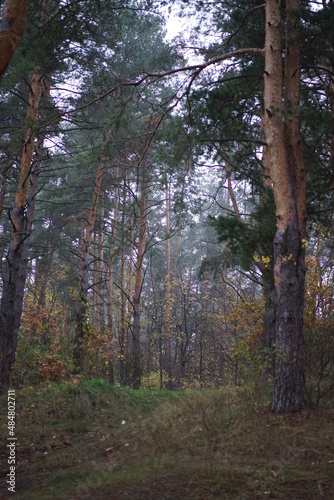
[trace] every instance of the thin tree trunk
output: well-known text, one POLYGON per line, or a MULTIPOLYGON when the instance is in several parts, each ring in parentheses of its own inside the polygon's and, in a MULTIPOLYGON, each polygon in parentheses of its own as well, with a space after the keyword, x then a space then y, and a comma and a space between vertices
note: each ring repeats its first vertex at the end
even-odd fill
POLYGON ((121 314, 120 337, 120 353, 119 357, 120 361, 119 365, 120 367, 120 380, 121 386, 125 386, 126 372, 126 297, 124 292, 125 288, 125 223, 126 201, 126 191, 127 175, 126 168, 124 165, 123 180, 123 201, 122 212, 121 235, 121 263, 120 278, 121 300, 121 314))
POLYGON ((100 193, 99 225, 98 242, 98 250, 97 254, 98 258, 97 265, 97 304, 97 323, 96 325, 98 330, 104 331, 104 281, 103 277, 104 259, 104 253, 103 249, 104 241, 104 193, 100 193))
MULTIPOLYGON (((152 323, 152 331, 157 328, 158 324, 158 310, 157 299, 156 295, 154 278, 153 267, 153 259, 151 253, 150 258, 150 274, 152 294, 152 303, 153 301, 151 313, 152 323)), ((158 359, 159 361, 160 387, 160 391, 162 389, 163 377, 163 366, 162 361, 163 363, 161 335, 158 335, 159 355, 158 359)), ((148 349, 149 353, 148 352, 147 373, 147 377, 149 377, 151 372, 151 359, 152 355, 151 348, 151 334, 149 337, 148 349)))
POLYGON ((141 381, 141 359, 140 336, 141 291, 142 285, 142 275, 146 233, 146 199, 145 201, 146 193, 146 166, 142 166, 141 187, 139 209, 139 233, 137 251, 137 256, 135 278, 134 303, 133 328, 133 370, 132 385, 134 389, 139 389, 141 381))
POLYGON ((168 389, 171 389, 172 382, 171 379, 172 374, 171 371, 172 368, 171 363, 171 324, 172 306, 173 308, 171 297, 171 251, 170 228, 170 209, 169 188, 167 168, 165 173, 166 177, 165 199, 166 205, 166 231, 167 235, 166 246, 166 315, 165 338, 165 357, 166 369, 168 376, 168 389))
MULTIPOLYGON (((112 298, 113 293, 114 271, 115 246, 115 242, 117 230, 118 206, 118 185, 116 185, 114 195, 114 223, 112 224, 111 235, 111 241, 109 249, 109 254, 108 277, 108 286, 107 291, 108 295, 107 306, 107 322, 108 328, 112 334, 113 323, 112 308, 113 302, 112 298)), ((118 179, 119 168, 117 165, 116 170, 116 176, 118 179)))
POLYGON ((39 306, 42 310, 46 304, 46 291, 48 279, 50 272, 51 267, 54 254, 57 248, 58 244, 60 240, 61 232, 62 228, 59 228, 57 235, 51 248, 48 253, 47 257, 44 258, 43 267, 43 272, 41 280, 39 298, 39 306))
MULTIPOLYGON (((227 321, 227 269, 224 262, 222 270, 222 291, 221 295, 223 300, 222 301, 222 316, 223 314, 222 324, 221 339, 220 354, 219 377, 223 384, 225 380, 225 352, 226 348, 227 326, 228 324, 227 321)), ((227 244, 224 242, 224 246, 226 249, 227 244)))
POLYGON ((103 332, 105 329, 105 289, 104 266, 104 221, 105 223, 104 216, 104 193, 102 193, 101 201, 100 216, 100 230, 101 234, 100 239, 99 258, 100 292, 100 322, 101 320, 100 329, 103 332))
MULTIPOLYGON (((87 311, 87 297, 89 285, 89 255, 92 241, 92 237, 96 216, 97 207, 104 168, 105 157, 102 155, 100 159, 95 181, 94 186, 91 206, 87 224, 86 232, 81 251, 79 274, 79 302, 77 314, 77 322, 75 344, 73 356, 76 370, 80 371, 82 363, 82 342, 84 337, 87 311)), ((109 139, 110 130, 105 130, 104 137, 104 148, 107 144, 109 139)))
POLYGON ((4 207, 4 203, 6 194, 7 180, 7 172, 6 170, 3 174, 2 185, 1 185, 0 204, 0 224, 2 220, 2 218, 4 207))
MULTIPOLYGON (((128 296, 132 301, 133 289, 133 270, 134 264, 133 260, 134 250, 134 214, 130 214, 130 242, 129 261, 128 282, 128 287, 127 292, 128 296)), ((129 301, 128 304, 128 313, 132 312, 132 305, 129 301)))
MULTIPOLYGON (((111 236, 111 241, 109 249, 108 275, 107 292, 107 326, 109 331, 110 341, 110 348, 108 364, 108 379, 110 384, 114 385, 114 375, 113 352, 113 339, 114 335, 113 330, 113 293, 114 271, 115 245, 115 241, 117 229, 118 207, 118 183, 115 187, 114 198, 114 221, 112 225, 111 236)), ((119 167, 117 165, 116 170, 116 177, 118 182, 119 167)))
POLYGON ((93 262, 93 276, 92 299, 92 323, 93 327, 97 327, 97 322, 98 324, 99 320, 97 309, 97 289, 96 291, 98 279, 97 276, 97 241, 96 243, 97 236, 95 231, 94 231, 92 240, 93 262))
MULTIPOLYGON (((169 298, 170 307, 169 308, 169 315, 170 315, 168 328, 170 341, 169 342, 168 349, 170 353, 169 370, 169 381, 168 383, 170 387, 171 385, 170 381, 173 373, 173 365, 176 365, 172 361, 171 336, 171 318, 173 309, 176 280, 177 271, 178 253, 179 243, 181 232, 182 221, 183 211, 179 212, 178 224, 176 234, 175 242, 174 255, 173 270, 173 274, 171 276, 171 263, 168 264, 168 257, 167 260, 167 267, 169 270, 169 272, 167 268, 167 276, 170 276, 169 283, 170 283, 169 298)), ((187 166, 182 186, 181 197, 181 203, 183 203, 183 199, 184 195, 185 187, 186 174, 189 166, 187 166)), ((170 216, 169 216, 167 233, 168 235, 170 232, 170 216)), ((167 197, 166 200, 166 212, 170 213, 169 204, 167 208, 167 197)), ((169 249, 167 247, 167 254, 171 255, 170 246, 169 249)), ((166 197, 167 195, 167 185, 166 187, 166 197)), ((162 363, 161 364, 160 368, 162 371, 162 363)), ((169 203, 169 195, 168 197, 168 205, 169 203)), ((169 241, 171 240, 167 240, 167 245, 169 241)), ((161 355, 162 358, 162 352, 161 355)))
POLYGON ((229 167, 228 161, 226 155, 226 151, 224 151, 225 153, 225 167, 228 184, 228 192, 230 197, 232 201, 233 207, 236 217, 241 221, 241 217, 236 199, 234 193, 233 187, 232 185, 229 167))
MULTIPOLYGON (((7 181, 7 169, 3 174, 1 190, 0 199, 0 222, 1 224, 3 212, 6 193, 7 181)), ((0 275, 2 279, 3 277, 3 271, 2 266, 3 268, 2 261, 4 253, 4 242, 3 242, 0 248, 0 275)), ((3 237, 4 235, 5 230, 3 231, 3 237)))
MULTIPOLYGON (((272 261, 267 268, 260 263, 258 263, 258 267, 262 275, 263 290, 263 294, 265 302, 264 328, 263 341, 263 345, 265 352, 265 358, 266 362, 269 366, 267 368, 270 373, 274 373, 275 355, 275 341, 276 319, 276 293, 273 272, 273 268, 272 261)), ((260 204, 264 205, 271 195, 272 183, 270 172, 270 164, 268 154, 267 146, 263 146, 262 155, 262 174, 263 192, 260 196, 260 204)), ((264 128, 265 117, 263 116, 261 120, 262 127, 264 128)))
MULTIPOLYGON (((133 316, 133 276, 134 258, 133 260, 134 252, 134 219, 135 215, 134 212, 130 215, 130 233, 129 242, 130 246, 129 253, 129 262, 128 275, 127 294, 128 298, 127 305, 126 320, 127 324, 126 343, 126 358, 129 359, 131 358, 132 348, 132 327, 131 320, 133 316)), ((129 193, 129 203, 131 203, 131 193, 129 193)), ((127 380, 129 377, 127 372, 127 374, 127 380)))
POLYGON ((7 221, 3 224, 2 238, 2 242, 0 248, 0 267, 1 279, 3 283, 4 281, 4 271, 3 260, 5 252, 5 244, 7 237, 7 236, 10 231, 10 223, 11 222, 7 221))

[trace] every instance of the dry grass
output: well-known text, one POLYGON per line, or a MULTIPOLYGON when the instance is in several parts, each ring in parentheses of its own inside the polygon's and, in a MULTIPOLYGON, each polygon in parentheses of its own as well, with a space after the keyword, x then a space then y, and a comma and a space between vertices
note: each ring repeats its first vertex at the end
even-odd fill
MULTIPOLYGON (((54 498, 75 499, 188 499, 261 499, 265 498, 292 499, 334 498, 334 413, 332 404, 324 405, 316 410, 307 410, 301 414, 283 417, 271 415, 266 402, 267 396, 265 392, 256 401, 248 389, 233 390, 169 392, 112 389, 105 383, 96 381, 75 385, 27 390, 17 394, 17 417, 18 457, 17 498, 33 500, 54 498)), ((2 449, 1 471, 4 481, 7 471, 6 450, 2 449)), ((1 403, 2 416, 7 402, 4 398, 1 403)), ((2 481, 2 493, 7 492, 2 481)))

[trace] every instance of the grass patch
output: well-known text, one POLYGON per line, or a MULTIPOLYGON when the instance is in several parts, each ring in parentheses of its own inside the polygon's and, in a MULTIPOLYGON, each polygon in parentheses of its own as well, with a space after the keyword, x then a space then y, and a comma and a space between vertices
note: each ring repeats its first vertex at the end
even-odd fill
MULTIPOLYGON (((69 498, 123 499, 202 498, 247 499, 265 498, 290 499, 334 498, 334 414, 331 406, 290 416, 273 416, 265 403, 268 397, 265 387, 262 391, 262 401, 254 400, 247 389, 235 389, 176 391, 134 390, 115 388, 102 381, 93 380, 80 383, 17 391, 17 499, 69 498)), ((1 451, 1 472, 4 479, 8 471, 6 451, 3 447, 1 451)), ((6 435, 5 421, 7 398, 0 398, 2 425, 6 435)), ((3 480, 0 492, 6 498, 6 484, 3 480)))

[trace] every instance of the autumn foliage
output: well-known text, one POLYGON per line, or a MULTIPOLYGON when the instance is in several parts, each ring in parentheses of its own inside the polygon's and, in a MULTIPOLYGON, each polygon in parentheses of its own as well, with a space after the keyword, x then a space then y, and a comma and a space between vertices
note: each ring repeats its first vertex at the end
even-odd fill
MULTIPOLYGON (((171 326, 171 340, 177 351, 171 379, 159 363, 159 350, 163 349, 163 335, 152 335, 148 339, 145 332, 153 328, 149 321, 150 304, 144 304, 143 311, 144 346, 142 359, 145 367, 143 374, 143 387, 162 388, 171 383, 176 388, 202 388, 230 384, 239 386, 245 384, 254 389, 258 383, 269 375, 268 363, 263 346, 263 336, 265 303, 263 298, 256 295, 251 300, 245 300, 234 294, 228 294, 228 308, 224 307, 225 296, 220 299, 212 296, 209 281, 204 280, 200 289, 188 288, 185 282, 176 281, 171 326), (195 337, 191 332, 192 328, 197 328, 195 337)), ((19 346, 13 372, 13 379, 17 385, 38 385, 71 380, 76 377, 72 359, 73 345, 69 340, 73 339, 73 324, 70 311, 51 279, 46 290, 45 305, 41 306, 37 300, 39 290, 32 285, 26 297, 19 346)), ((305 369, 304 374, 307 396, 318 404, 321 397, 331 391, 334 377, 334 341, 333 286, 330 280, 330 269, 326 269, 317 257, 308 256, 307 261, 308 270, 306 279, 304 331, 305 351, 305 369)), ((94 324, 93 304, 89 303, 82 342, 83 360, 83 377, 108 379, 111 364, 117 365, 120 354, 120 347, 108 329, 101 331, 94 324)), ((131 371, 131 353, 127 348, 125 360, 126 368, 131 371)), ((155 315, 159 318, 158 311, 165 308, 162 295, 160 304, 155 302, 155 315)))

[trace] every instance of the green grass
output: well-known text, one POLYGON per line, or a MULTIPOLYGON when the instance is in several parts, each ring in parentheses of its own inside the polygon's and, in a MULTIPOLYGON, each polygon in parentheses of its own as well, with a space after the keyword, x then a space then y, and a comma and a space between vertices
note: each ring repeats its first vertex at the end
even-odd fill
MULTIPOLYGON (((289 416, 275 416, 270 413, 267 402, 269 394, 265 388, 256 397, 246 388, 236 390, 231 388, 207 391, 162 391, 113 388, 103 381, 86 381, 81 383, 21 390, 16 393, 17 415, 17 499, 74 499, 78 498, 145 499, 260 499, 265 498, 292 499, 334 498, 334 414, 331 403, 314 410, 306 410, 301 414, 289 416)), ((3 444, 7 436, 5 417, 7 398, 0 398, 0 404, 3 444)), ((7 472, 7 452, 4 445, 1 450, 1 472, 4 479, 7 472)), ((0 488, 0 497, 6 498, 5 479, 0 488)))

